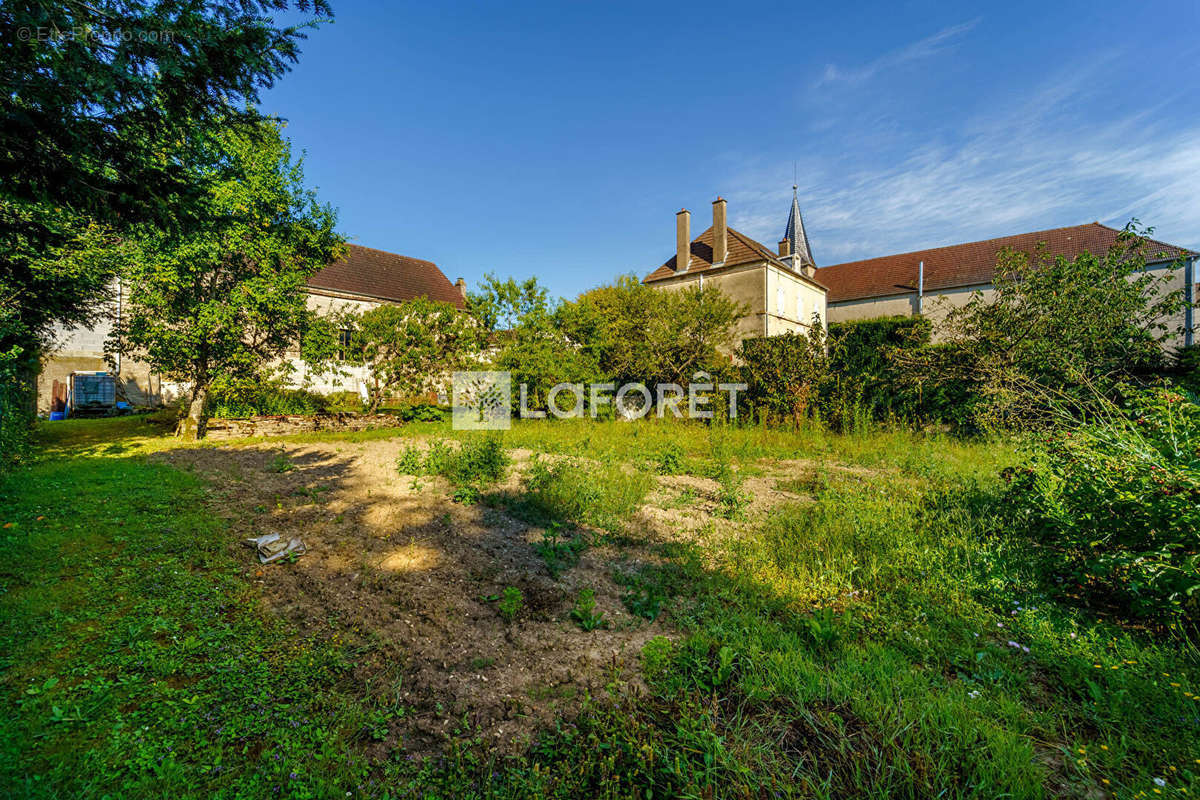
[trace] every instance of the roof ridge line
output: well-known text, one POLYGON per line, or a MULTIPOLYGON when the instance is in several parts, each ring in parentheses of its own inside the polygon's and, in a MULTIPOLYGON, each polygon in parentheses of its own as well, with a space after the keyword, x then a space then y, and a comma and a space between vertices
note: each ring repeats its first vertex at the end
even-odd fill
POLYGON ((436 262, 429 260, 398 253, 391 251, 360 244, 356 242, 346 241, 347 246, 357 247, 365 250, 369 250, 391 256, 403 258, 412 261, 419 262, 436 266, 436 262))

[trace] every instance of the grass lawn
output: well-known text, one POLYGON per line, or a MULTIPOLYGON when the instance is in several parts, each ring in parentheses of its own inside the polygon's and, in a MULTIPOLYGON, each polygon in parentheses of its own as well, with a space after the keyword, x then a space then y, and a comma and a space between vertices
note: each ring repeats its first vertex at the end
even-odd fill
POLYGON ((816 797, 1160 797, 1200 793, 1200 652, 1181 630, 1139 628, 1074 602, 1075 588, 1038 566, 1036 549, 1006 520, 999 471, 1020 457, 1013 447, 891 431, 851 435, 654 422, 525 421, 503 435, 503 478, 471 478, 496 472, 495 453, 442 424, 184 449, 142 417, 47 424, 38 459, 0 480, 0 795, 18 797, 816 797), (259 568, 239 539, 277 528, 303 536, 313 549, 300 559, 259 568))

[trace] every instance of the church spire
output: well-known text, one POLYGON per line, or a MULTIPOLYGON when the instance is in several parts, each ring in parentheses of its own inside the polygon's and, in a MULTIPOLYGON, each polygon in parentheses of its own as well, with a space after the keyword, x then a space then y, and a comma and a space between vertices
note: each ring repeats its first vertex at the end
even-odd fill
POLYGON ((789 252, 793 266, 800 265, 816 266, 811 253, 811 249, 799 207, 797 190, 798 186, 793 184, 793 199, 783 239, 789 242, 789 252))

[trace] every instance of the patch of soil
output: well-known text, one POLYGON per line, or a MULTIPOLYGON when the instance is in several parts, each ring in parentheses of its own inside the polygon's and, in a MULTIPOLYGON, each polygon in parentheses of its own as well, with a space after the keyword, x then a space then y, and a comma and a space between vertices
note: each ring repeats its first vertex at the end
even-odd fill
MULTIPOLYGON (((249 579, 260 582, 266 605, 307 633, 345 643, 355 660, 353 676, 366 691, 409 709, 391 723, 390 735, 378 748, 402 747, 411 752, 432 752, 465 728, 490 740, 501 751, 517 750, 539 728, 576 711, 586 694, 596 695, 610 682, 639 685, 638 655, 645 642, 666 630, 629 614, 620 601, 622 590, 608 576, 618 552, 604 547, 586 550, 577 566, 553 580, 533 546, 543 534, 493 508, 454 504, 444 480, 398 475, 395 464, 401 449, 412 441, 392 440, 177 450, 155 456, 182 468, 200 471, 212 483, 216 509, 231 519, 231 543, 249 579), (272 532, 303 538, 308 552, 294 562, 261 566, 243 539, 272 532), (568 619, 575 599, 582 588, 592 588, 610 627, 585 634, 568 619), (511 624, 501 619, 495 599, 507 585, 521 589, 525 608, 511 624)), ((502 488, 519 489, 519 463, 502 488)))

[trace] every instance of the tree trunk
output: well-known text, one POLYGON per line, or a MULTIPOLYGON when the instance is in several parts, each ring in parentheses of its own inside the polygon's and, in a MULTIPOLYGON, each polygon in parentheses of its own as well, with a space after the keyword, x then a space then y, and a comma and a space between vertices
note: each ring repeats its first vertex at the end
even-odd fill
POLYGON ((188 441, 197 441, 205 437, 207 430, 207 414, 205 408, 207 393, 207 386, 198 383, 192 394, 187 415, 181 420, 177 429, 177 435, 181 438, 188 441))

